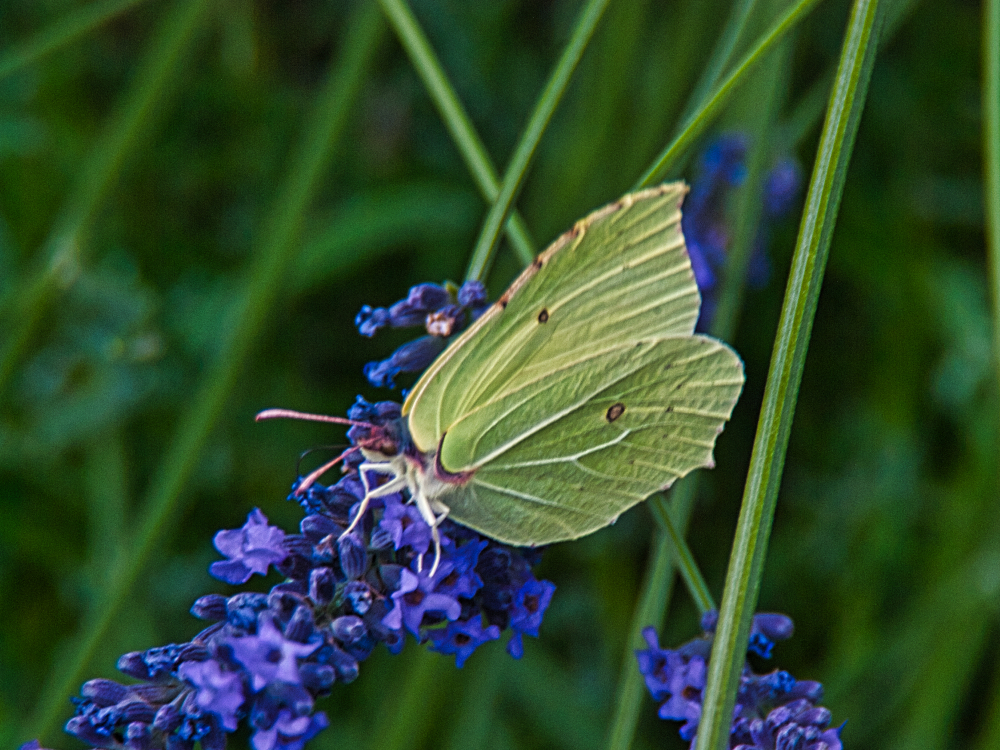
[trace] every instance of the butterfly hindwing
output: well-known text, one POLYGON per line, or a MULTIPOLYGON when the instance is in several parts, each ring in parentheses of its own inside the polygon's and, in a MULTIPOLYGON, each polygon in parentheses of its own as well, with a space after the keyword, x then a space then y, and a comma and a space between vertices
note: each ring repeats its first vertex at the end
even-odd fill
POLYGON ((454 520, 500 540, 516 545, 541 544, 579 537, 611 523, 622 512, 695 468, 711 465, 713 444, 734 406, 743 384, 742 363, 726 344, 704 336, 680 336, 608 347, 529 382, 520 383, 464 416, 452 426, 441 443, 440 461, 449 472, 473 472, 471 481, 443 498, 454 520))

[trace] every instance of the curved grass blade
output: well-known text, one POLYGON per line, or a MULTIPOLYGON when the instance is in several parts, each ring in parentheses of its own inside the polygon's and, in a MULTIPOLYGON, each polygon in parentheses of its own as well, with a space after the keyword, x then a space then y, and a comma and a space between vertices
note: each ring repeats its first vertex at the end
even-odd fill
POLYGON ((723 81, 708 100, 685 122, 680 132, 664 149, 632 189, 637 190, 651 185, 663 179, 677 164, 679 159, 710 124, 721 107, 760 59, 790 31, 808 15, 819 0, 800 0, 787 11, 758 40, 749 52, 723 81))
POLYGON ((247 358, 277 301, 286 272, 296 255, 299 230, 303 215, 313 199, 336 144, 344 130, 350 110, 379 45, 384 28, 376 5, 366 1, 355 11, 345 34, 346 44, 318 97, 304 128, 302 138, 290 160, 291 168, 265 225, 261 247, 253 263, 243 292, 234 309, 235 326, 193 397, 145 497, 138 527, 124 560, 109 583, 106 595, 95 603, 85 623, 72 663, 59 667, 44 692, 30 736, 48 735, 61 713, 68 694, 78 683, 90 657, 111 625, 148 562, 155 544, 176 514, 184 486, 199 460, 202 448, 247 358))
POLYGON ((47 28, 24 42, 15 45, 0 57, 0 80, 22 68, 30 65, 42 57, 76 40, 120 14, 146 0, 104 0, 104 2, 96 2, 70 12, 47 28))
POLYGON ((466 276, 467 280, 482 279, 489 268, 502 228, 523 185, 529 167, 545 129, 561 99, 589 41, 610 0, 589 0, 578 16, 572 35, 539 99, 533 112, 519 140, 504 176, 499 193, 488 213, 470 261, 466 276))
POLYGON ((716 750, 729 746, 729 735, 737 685, 745 660, 750 623, 755 608, 792 419, 817 301, 846 173, 874 61, 879 29, 878 0, 856 0, 853 6, 813 170, 783 306, 729 567, 710 661, 696 750, 716 750))
MULTIPOLYGON (((496 201, 500 188, 496 169, 445 71, 412 11, 404 0, 379 0, 383 10, 426 88, 461 154, 480 192, 489 204, 496 201)), ((519 260, 526 266, 533 260, 536 250, 520 213, 514 209, 506 225, 506 234, 519 260)))
POLYGON ((140 134, 149 127, 157 110, 161 110, 167 89, 185 60, 185 53, 212 4, 204 0, 178 0, 159 28, 134 79, 123 106, 96 143, 41 250, 42 264, 32 277, 22 283, 23 291, 14 299, 13 310, 8 311, 7 339, 0 353, 0 397, 5 392, 21 354, 42 317, 62 289, 72 283, 90 250, 82 240, 83 233, 111 187, 127 155, 137 144, 140 134))
POLYGON ((683 535, 672 521, 664 496, 660 495, 654 498, 651 505, 652 511, 671 544, 673 554, 677 568, 689 591, 700 613, 704 614, 716 607, 706 582, 683 535))

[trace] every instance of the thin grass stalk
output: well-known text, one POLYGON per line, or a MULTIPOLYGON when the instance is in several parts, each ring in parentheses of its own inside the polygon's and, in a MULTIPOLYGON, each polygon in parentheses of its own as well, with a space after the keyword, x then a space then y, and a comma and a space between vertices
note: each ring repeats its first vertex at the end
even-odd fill
POLYGON ((88 225, 112 186, 126 158, 139 144, 141 134, 149 129, 167 97, 167 91, 187 58, 185 54, 213 4, 207 0, 178 0, 167 14, 154 36, 120 110, 110 121, 79 171, 79 175, 40 252, 41 265, 30 278, 22 282, 22 292, 16 296, 5 326, 8 333, 0 355, 0 398, 5 393, 20 357, 42 317, 62 291, 73 283, 91 250, 82 239, 88 225))
MULTIPOLYGON (((379 0, 382 8, 429 94, 484 199, 490 204, 495 202, 500 190, 500 186, 495 166, 433 48, 405 0, 379 0)), ((536 250, 523 218, 515 208, 506 224, 505 233, 521 263, 526 266, 533 260, 536 250)))
POLYGON ((716 608, 713 598, 706 582, 683 535, 672 521, 670 512, 663 497, 658 495, 651 504, 651 509, 659 524, 666 534, 672 548, 673 558, 679 572, 687 587, 698 610, 702 614, 716 608))
POLYGON ((647 187, 663 179, 671 173, 687 150, 714 120, 720 109, 760 59, 789 32, 797 26, 817 4, 818 0, 801 0, 787 11, 758 39, 749 52, 723 81, 711 96, 683 126, 680 133, 666 146, 635 185, 635 191, 647 187))
POLYGON ((32 64, 44 56, 73 42, 145 0, 104 0, 71 11, 45 29, 35 34, 29 39, 13 46, 0 56, 0 80, 17 71, 32 64))
POLYGON ((878 0, 856 0, 853 6, 815 162, 786 291, 730 562, 710 662, 695 750, 727 749, 738 681, 745 661, 751 619, 755 608, 792 419, 817 301, 850 155, 852 151, 876 51, 879 28, 878 0))
POLYGON ((588 0, 578 17, 572 34, 522 133, 506 171, 497 197, 489 210, 468 267, 466 279, 483 279, 491 263, 501 230, 523 185, 540 141, 596 28, 610 0, 588 0))
POLYGON ((983 146, 986 237, 993 307, 994 354, 997 363, 998 379, 1000 383, 1000 0, 986 0, 984 10, 983 53, 983 146))
POLYGON ((703 69, 680 119, 682 123, 687 122, 694 113, 704 105, 729 63, 738 41, 754 8, 756 0, 735 0, 725 25, 717 40, 707 64, 703 69))
POLYGON ((315 196, 334 149, 344 131, 353 104, 382 39, 384 27, 376 4, 364 1, 354 12, 346 29, 344 50, 334 64, 307 120, 301 138, 290 159, 291 167, 264 226, 261 245, 250 269, 243 293, 232 310, 233 328, 193 396, 145 496, 137 531, 103 598, 92 608, 71 665, 60 666, 44 691, 31 736, 47 735, 60 715, 67 696, 80 681, 86 665, 149 562, 153 548, 177 513, 184 486, 201 458, 202 449, 248 357, 278 300, 284 278, 295 256, 302 217, 315 196))

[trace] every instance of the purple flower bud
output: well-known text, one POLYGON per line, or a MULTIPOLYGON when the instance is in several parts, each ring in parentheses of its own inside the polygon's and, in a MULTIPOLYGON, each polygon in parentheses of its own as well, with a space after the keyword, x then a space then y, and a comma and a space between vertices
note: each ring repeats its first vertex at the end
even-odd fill
POLYGON ((336 579, 333 570, 327 567, 318 567, 310 571, 309 592, 309 596, 318 606, 325 606, 331 602, 335 593, 336 579))
POLYGON ((153 728, 166 734, 172 733, 182 722, 184 718, 177 706, 172 703, 163 706, 158 710, 153 722, 153 728))
POLYGON ((196 600, 190 611, 196 617, 203 620, 219 622, 227 619, 227 601, 226 597, 216 594, 212 594, 203 596, 196 600))
POLYGON ((318 514, 313 514, 305 517, 300 523, 300 529, 303 535, 313 541, 314 543, 328 536, 332 535, 339 536, 343 529, 327 516, 318 514))
POLYGON ((237 628, 247 631, 252 631, 256 625, 258 614, 268 608, 268 598, 265 594, 246 592, 231 596, 227 601, 227 619, 230 624, 237 628))
POLYGON ((367 636, 367 629, 364 624, 363 620, 359 617, 351 615, 347 615, 336 618, 331 624, 331 631, 334 637, 343 644, 351 644, 367 636))
POLYGON ((488 298, 485 286, 479 280, 472 280, 464 283, 460 288, 457 294, 457 300, 460 305, 467 308, 474 308, 486 304, 488 298))
POLYGON ((363 542, 353 533, 341 537, 337 542, 341 568, 346 578, 350 580, 357 579, 364 575, 367 567, 367 553, 363 542))
POLYGON ((301 643, 307 643, 315 632, 314 616, 312 610, 308 607, 304 605, 299 605, 294 611, 291 618, 283 631, 287 639, 301 643))
POLYGON ((102 707, 112 706, 123 700, 128 694, 128 689, 123 685, 108 679, 94 679, 84 683, 81 689, 81 695, 92 700, 95 705, 102 707))
POLYGON ((354 320, 360 334, 369 337, 374 336, 377 332, 390 323, 391 316, 388 310, 384 308, 373 308, 365 304, 354 320))
POLYGON ((370 609, 373 601, 373 594, 368 584, 360 581, 353 581, 348 583, 344 590, 344 596, 349 601, 354 612, 363 617, 370 609))
POLYGON ((421 371, 429 365, 444 348, 444 341, 440 337, 427 335, 401 345, 387 360, 366 363, 363 373, 368 381, 374 386, 379 387, 395 388, 394 377, 401 373, 413 373, 421 371))
POLYGON ((144 722, 133 722, 126 727, 125 736, 125 746, 126 750, 151 750, 152 746, 152 742, 151 729, 149 724, 144 722))
POLYGON ((306 662, 300 665, 299 670, 303 687, 313 692, 322 693, 329 691, 332 686, 335 682, 337 677, 337 673, 334 667, 326 664, 320 664, 312 662, 306 662))

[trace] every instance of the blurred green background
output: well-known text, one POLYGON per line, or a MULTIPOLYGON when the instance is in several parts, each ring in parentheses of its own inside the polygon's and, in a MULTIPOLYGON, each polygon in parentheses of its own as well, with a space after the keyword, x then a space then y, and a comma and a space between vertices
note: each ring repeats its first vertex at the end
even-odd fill
MULTIPOLYGON (((189 639, 201 626, 186 612, 195 597, 228 588, 207 576, 215 530, 238 527, 254 505, 287 530, 296 529, 302 511, 285 500, 300 450, 343 441, 340 431, 307 423, 253 424, 254 412, 273 405, 341 415, 359 392, 371 400, 400 397, 365 384, 360 369, 410 337, 405 331, 361 339, 351 323, 361 304, 389 305, 417 282, 461 279, 486 209, 483 200, 404 51, 374 4, 319 0, 1 0, 0 5, 0 691, 0 744, 9 748, 41 731, 48 746, 80 746, 56 730, 72 713, 65 693, 92 676, 114 677, 119 653, 189 639), (126 542, 145 540, 138 561, 126 542)), ((892 2, 848 178, 798 404, 759 607, 793 616, 797 636, 776 648, 774 665, 822 683, 848 748, 1000 748, 1000 557, 997 384, 983 233, 980 6, 971 2, 892 2)), ((492 643, 457 671, 452 660, 409 645, 400 657, 380 651, 362 666, 360 678, 319 703, 333 724, 310 748, 601 748, 605 744, 630 622, 649 552, 650 511, 640 505, 603 532, 547 550, 540 573, 559 587, 538 639, 517 663, 492 643)), ((545 137, 518 205, 538 247, 585 213, 627 191, 669 139, 731 7, 715 0, 615 0, 609 6, 545 137)), ((582 6, 578 0, 413 0, 412 6, 501 172, 582 6)), ((763 131, 753 143, 765 159, 792 153, 808 173, 849 5, 826 0, 743 85, 691 157, 718 133, 763 131), (769 91, 776 96, 773 120, 762 120, 760 102, 769 91)), ((747 388, 717 451, 718 468, 703 480, 688 538, 717 599, 720 595, 796 227, 795 215, 771 228, 772 275, 766 287, 748 293, 733 343, 747 363, 747 388)), ((697 633, 697 612, 681 586, 673 596, 662 641, 676 645, 697 633)), ((674 723, 658 721, 647 697, 634 747, 682 747, 674 723)), ((738 49, 742 50, 788 3, 761 0, 738 49)), ((504 244, 488 281, 494 295, 509 282, 519 264, 504 244)), ((734 227, 749 203, 736 192, 730 202, 734 227)))

